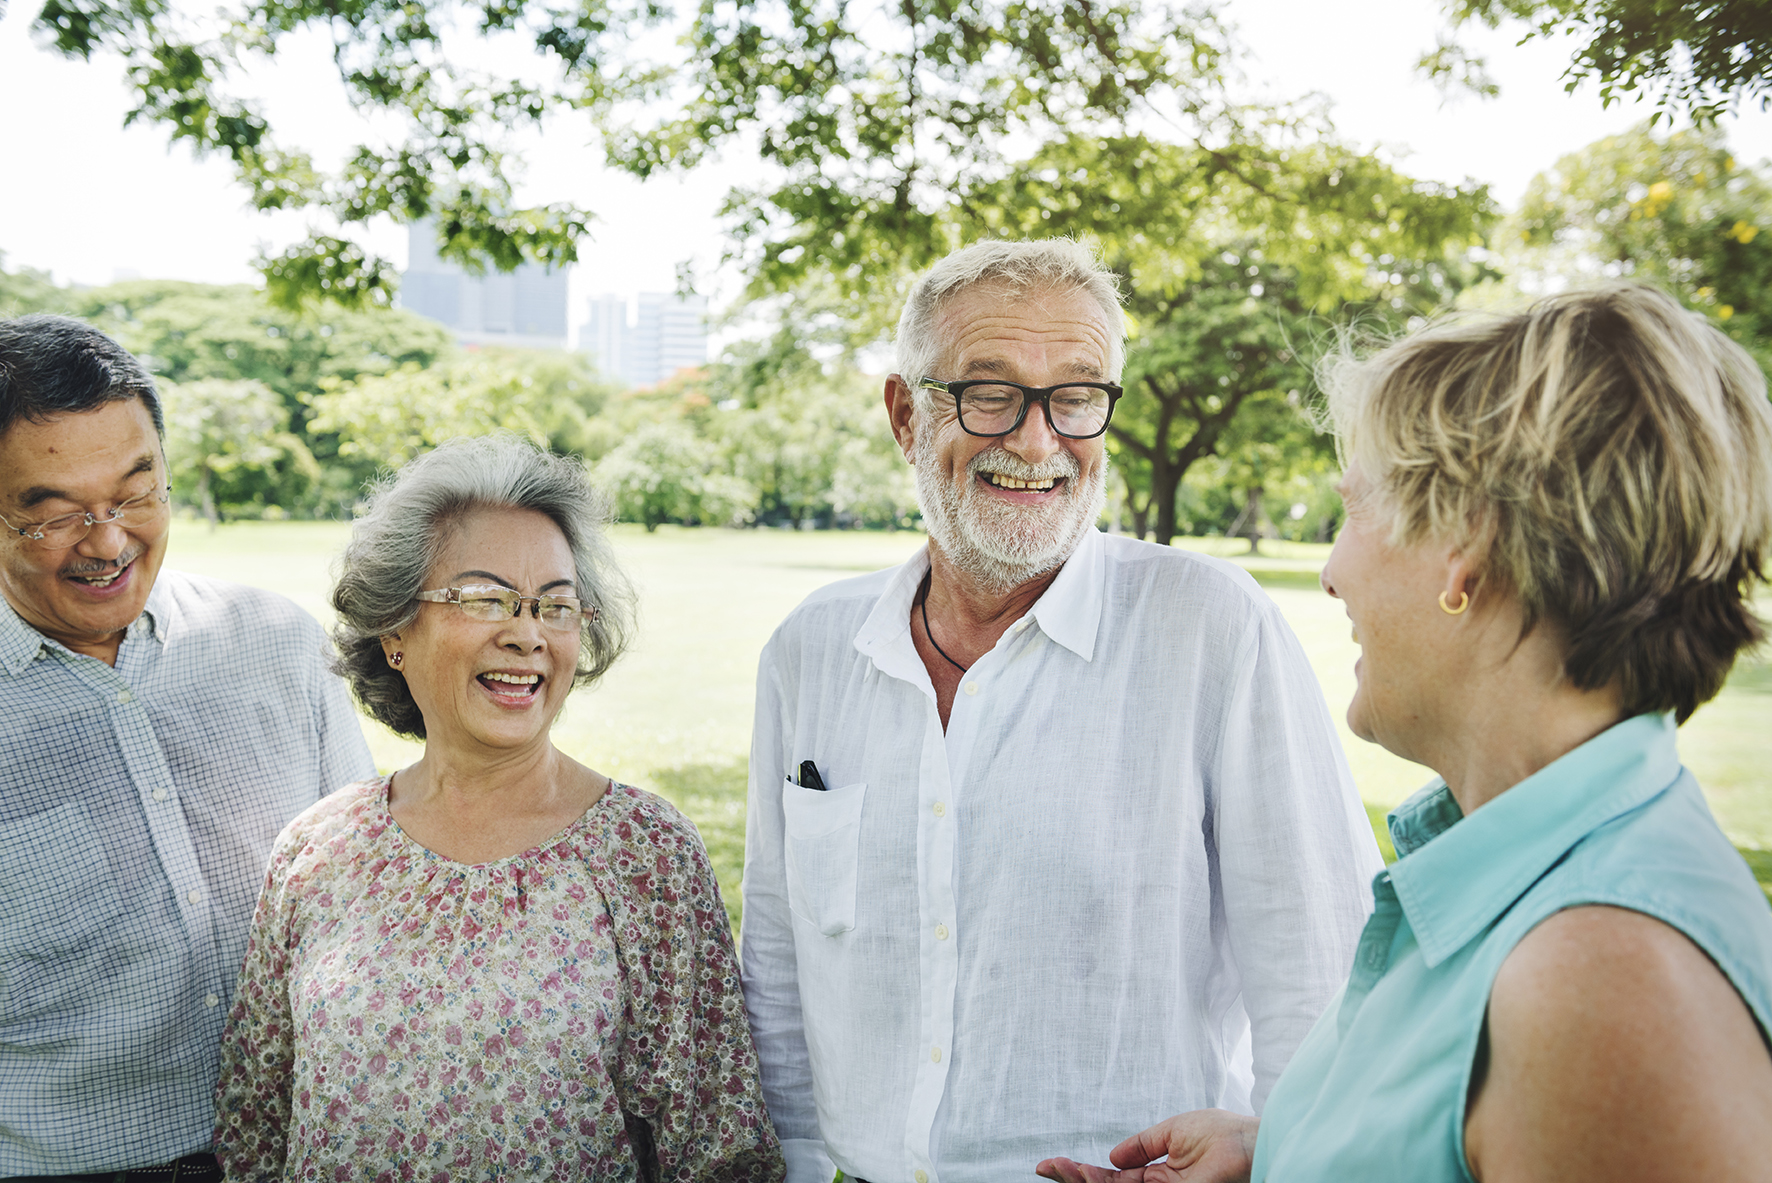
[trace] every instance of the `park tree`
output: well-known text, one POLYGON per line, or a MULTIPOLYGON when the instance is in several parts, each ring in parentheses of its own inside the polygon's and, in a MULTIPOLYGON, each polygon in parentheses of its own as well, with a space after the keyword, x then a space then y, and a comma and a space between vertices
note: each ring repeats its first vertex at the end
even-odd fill
POLYGON ((1532 181, 1518 209, 1498 228, 1493 245, 1520 289, 1541 290, 1570 277, 1643 279, 1667 288, 1690 307, 1700 311, 1767 364, 1772 359, 1772 197, 1772 176, 1736 158, 1715 126, 1668 133, 1646 123, 1622 134, 1605 138, 1563 158, 1532 181))
POLYGON ((0 318, 19 316, 37 312, 57 310, 63 298, 63 291, 48 273, 29 268, 8 271, 5 265, 5 253, 0 250, 0 318))
POLYGON ((1325 121, 1313 107, 1249 107, 1231 94, 1231 41, 1209 8, 1181 3, 978 0, 930 5, 762 0, 702 5, 684 19, 661 0, 624 0, 580 6, 513 0, 339 6, 329 0, 229 0, 212 16, 121 0, 45 0, 36 28, 61 53, 119 57, 139 102, 131 117, 155 120, 200 152, 226 153, 259 209, 311 208, 334 227, 263 263, 273 299, 386 300, 391 269, 350 242, 352 230, 375 216, 436 220, 442 256, 469 264, 569 263, 590 214, 573 206, 516 207, 508 131, 562 111, 589 112, 608 160, 640 177, 694 167, 730 143, 756 143, 765 171, 757 183, 727 195, 730 241, 758 296, 790 291, 813 278, 851 300, 876 337, 908 274, 978 236, 1111 232, 1133 270, 1187 281, 1224 211, 1265 228, 1275 260, 1296 249, 1326 302, 1364 267, 1352 241, 1384 254, 1383 238, 1424 226, 1468 230, 1482 192, 1379 180, 1363 156, 1323 145, 1325 121), (241 82, 242 71, 305 29, 331 38, 342 83, 354 103, 391 129, 389 143, 359 146, 337 174, 324 174, 301 149, 282 143, 241 82), (537 56, 528 78, 474 67, 474 42, 529 46, 537 56), (1300 215, 1321 207, 1320 240, 1294 235, 1300 215), (466 11, 479 38, 455 36, 453 16, 466 11), (675 43, 657 31, 687 28, 675 43))
POLYGON ((320 477, 320 467, 301 439, 289 430, 288 418, 276 393, 257 380, 207 378, 185 383, 163 382, 159 384, 164 407, 166 456, 173 493, 187 504, 196 505, 214 528, 224 511, 256 510, 297 503, 320 477))
POLYGON ((797 527, 821 520, 834 524, 898 525, 915 512, 915 488, 882 410, 880 379, 860 373, 842 349, 822 349, 826 357, 814 357, 814 350, 844 336, 844 329, 803 308, 787 311, 788 322, 766 339, 741 343, 707 372, 706 386, 714 413, 706 417, 709 431, 721 440, 734 474, 758 490, 757 521, 762 524, 787 523, 797 527))
MULTIPOLYGON (((1572 63, 1564 75, 1569 91, 1592 79, 1606 105, 1643 93, 1656 95, 1657 120, 1683 114, 1703 126, 1745 99, 1758 101, 1763 110, 1772 96, 1772 6, 1765 0, 1446 0, 1446 8, 1455 28, 1478 22, 1494 29, 1509 19, 1525 22, 1525 38, 1560 38, 1572 44, 1572 63)), ((1430 76, 1486 94, 1496 93, 1483 61, 1458 44, 1455 33, 1446 36, 1419 64, 1430 76)))
MULTIPOLYGON (((1252 256, 1227 250, 1206 262, 1201 279, 1183 288, 1156 327, 1136 338, 1129 353, 1124 384, 1127 389, 1108 431, 1127 494, 1127 504, 1134 534, 1167 545, 1177 532, 1178 492, 1189 469, 1198 461, 1219 454, 1229 438, 1245 439, 1251 434, 1245 422, 1264 396, 1294 399, 1293 416, 1260 416, 1265 430, 1287 438, 1315 436, 1311 426, 1296 411, 1297 391, 1309 381, 1308 364, 1300 354, 1310 350, 1315 326, 1299 300, 1289 273, 1252 256)), ((1256 502, 1265 476, 1256 476, 1252 485, 1256 502)))
POLYGON ((86 319, 108 332, 137 355, 149 359, 156 373, 176 383, 212 378, 260 381, 279 395, 294 418, 304 413, 303 394, 315 390, 322 378, 352 379, 360 374, 382 373, 406 364, 426 366, 454 347, 448 329, 403 309, 359 311, 334 307, 303 314, 275 306, 258 290, 246 285, 215 285, 165 280, 128 280, 92 289, 60 289, 52 310, 86 319))
POLYGON ((757 499, 755 489, 724 470, 717 444, 697 434, 692 425, 678 417, 662 417, 642 423, 597 463, 592 477, 610 495, 620 519, 642 523, 649 533, 666 523, 733 525, 747 522, 757 499))
POLYGON ((340 458, 370 472, 381 467, 397 467, 449 438, 509 430, 560 452, 582 452, 592 431, 590 422, 613 393, 600 380, 588 355, 561 352, 484 349, 457 355, 427 369, 410 363, 388 373, 363 375, 353 379, 324 378, 310 400, 313 432, 336 434, 340 458))

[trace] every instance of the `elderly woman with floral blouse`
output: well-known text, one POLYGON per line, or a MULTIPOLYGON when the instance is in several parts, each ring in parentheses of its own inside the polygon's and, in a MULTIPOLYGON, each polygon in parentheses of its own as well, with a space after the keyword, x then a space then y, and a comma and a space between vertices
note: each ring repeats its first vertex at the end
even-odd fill
POLYGON ((1343 993, 1323 1014, 1274 1087, 1259 1119, 1208 1109, 1173 1118, 1129 1139, 1110 1154, 1118 1172, 1053 1158, 1037 1170, 1064 1183, 1358 1180, 1362 1183, 1620 1183, 1631 1180, 1765 1181, 1772 1153, 1772 912, 1676 752, 1676 727, 1719 690, 1737 654, 1765 636, 1751 604, 1772 542, 1772 408, 1755 362, 1720 331, 1647 286, 1624 284, 1549 298, 1517 316, 1448 322, 1407 338, 1369 360, 1332 366, 1325 384, 1346 459, 1346 522, 1322 575, 1323 589, 1343 602, 1361 648, 1350 729, 1440 774, 1388 818, 1399 859, 1374 881, 1374 906, 1343 993))
POLYGON ((605 513, 581 466, 509 437, 447 443, 380 485, 352 534, 334 596, 340 669, 372 716, 427 745, 420 760, 397 773, 346 787, 297 817, 277 839, 223 1046, 215 1149, 229 1180, 778 1180, 784 1167, 761 1097, 727 920, 697 831, 665 802, 575 762, 552 745, 548 732, 573 687, 600 677, 623 648, 631 601, 602 531, 605 513))

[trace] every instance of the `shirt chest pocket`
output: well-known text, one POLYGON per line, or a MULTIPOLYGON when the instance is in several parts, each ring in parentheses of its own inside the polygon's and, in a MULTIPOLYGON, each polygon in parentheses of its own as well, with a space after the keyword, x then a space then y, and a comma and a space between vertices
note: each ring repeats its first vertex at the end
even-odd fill
POLYGON ((123 909, 104 846, 94 830, 85 805, 76 800, 0 829, 0 1000, 40 1002, 63 986, 83 980, 79 962, 93 954, 123 909))
POLYGON ((786 876, 790 908, 797 917, 812 924, 822 936, 836 936, 853 930, 855 923, 859 839, 865 783, 824 791, 803 788, 788 780, 783 789, 786 876))

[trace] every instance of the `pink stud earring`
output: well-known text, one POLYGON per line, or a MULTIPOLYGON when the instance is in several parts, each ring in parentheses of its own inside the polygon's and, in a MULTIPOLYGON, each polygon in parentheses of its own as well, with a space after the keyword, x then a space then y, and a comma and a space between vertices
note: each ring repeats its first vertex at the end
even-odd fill
POLYGON ((394 669, 399 670, 403 666, 404 655, 402 651, 397 651, 388 657, 389 663, 394 669))

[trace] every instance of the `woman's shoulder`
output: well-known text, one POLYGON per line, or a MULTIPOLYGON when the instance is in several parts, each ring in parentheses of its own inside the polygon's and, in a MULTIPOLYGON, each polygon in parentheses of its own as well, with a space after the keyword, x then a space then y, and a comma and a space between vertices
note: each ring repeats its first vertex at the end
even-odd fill
MULTIPOLYGON (((1716 824, 1692 775, 1683 768, 1672 784, 1649 800, 1592 829, 1522 895, 1495 930, 1490 958, 1495 974, 1491 988, 1505 999, 1522 982, 1560 973, 1570 984, 1614 977, 1621 958, 1679 975, 1644 981, 1638 991, 1618 996, 1621 1003, 1660 1005, 1668 1000, 1653 987, 1681 982, 1680 974, 1711 975, 1732 989, 1760 1027, 1772 1035, 1772 911, 1751 872, 1716 824)), ((1533 991, 1526 996, 1540 1001, 1554 998, 1550 993, 1533 991)))
POLYGON ((695 825, 667 800, 635 786, 613 782, 604 799, 598 803, 601 824, 597 829, 601 860, 619 878, 643 893, 676 892, 711 876, 705 847, 695 825))
POLYGON ((606 827, 623 841, 647 843, 653 845, 670 844, 689 839, 700 845, 699 833, 692 822, 668 801, 658 795, 636 786, 612 781, 605 798, 599 805, 605 815, 606 827))
POLYGON ((296 816, 283 830, 274 844, 273 860, 295 859, 301 852, 323 849, 335 843, 340 837, 356 833, 379 818, 387 777, 378 775, 337 789, 296 816))

